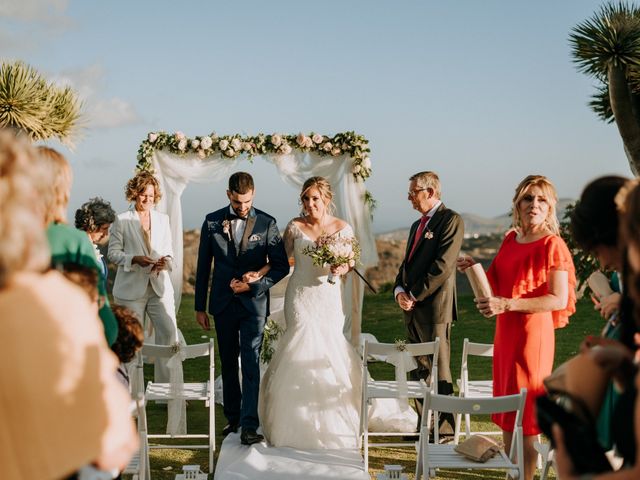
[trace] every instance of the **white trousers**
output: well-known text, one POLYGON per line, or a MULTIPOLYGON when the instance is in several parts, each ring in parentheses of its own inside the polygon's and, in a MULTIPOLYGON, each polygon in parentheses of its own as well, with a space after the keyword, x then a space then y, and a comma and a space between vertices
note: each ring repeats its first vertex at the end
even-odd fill
MULTIPOLYGON (((137 300, 125 300, 114 296, 115 303, 133 310, 144 327, 145 312, 152 322, 155 334, 155 344, 162 345, 172 345, 178 341, 178 334, 173 291, 167 291, 163 297, 159 297, 155 292, 149 283, 144 296, 137 300)), ((166 383, 170 382, 169 370, 166 364, 168 359, 155 359, 154 381, 166 383)), ((130 364, 135 364, 135 360, 130 364)))

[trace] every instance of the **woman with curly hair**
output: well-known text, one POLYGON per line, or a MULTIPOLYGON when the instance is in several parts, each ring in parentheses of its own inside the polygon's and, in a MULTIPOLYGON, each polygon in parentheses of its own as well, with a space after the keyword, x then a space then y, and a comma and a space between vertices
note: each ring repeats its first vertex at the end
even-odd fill
MULTIPOLYGON (((172 265, 173 254, 169 221, 168 216, 153 209, 161 197, 160 183, 151 173, 143 171, 137 174, 127 182, 125 189, 126 198, 131 204, 130 209, 117 215, 111 229, 108 254, 109 260, 118 266, 113 289, 114 301, 131 309, 142 322, 147 314, 154 327, 156 345, 172 345, 179 340, 175 311, 174 292, 169 275, 172 265)), ((167 361, 157 359, 155 365, 155 382, 166 382, 170 381, 167 361)))
POLYGON ((75 213, 75 227, 80 230, 86 232, 95 249, 96 257, 102 265, 104 278, 106 279, 108 272, 107 262, 100 253, 98 246, 107 244, 109 236, 109 229, 111 225, 115 220, 116 214, 110 203, 99 197, 95 197, 82 205, 75 213))
POLYGON ((117 372, 117 376, 120 382, 128 389, 130 389, 130 379, 125 365, 133 360, 136 354, 142 347, 144 339, 144 333, 140 321, 136 315, 131 309, 115 304, 112 308, 118 322, 119 331, 117 340, 111 347, 112 351, 116 354, 120 362, 117 372))

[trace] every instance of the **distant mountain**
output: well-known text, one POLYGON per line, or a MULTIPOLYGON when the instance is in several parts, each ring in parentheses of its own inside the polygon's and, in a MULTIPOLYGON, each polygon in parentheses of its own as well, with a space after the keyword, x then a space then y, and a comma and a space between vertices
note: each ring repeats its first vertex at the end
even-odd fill
MULTIPOLYGON (((493 218, 488 218, 469 213, 461 213, 465 227, 465 237, 475 237, 479 236, 505 232, 511 225, 512 221, 511 214, 507 213, 493 218)), ((398 241, 405 240, 408 235, 408 228, 403 229, 398 229, 376 235, 376 238, 385 241, 398 241)), ((558 200, 557 209, 558 220, 562 220, 565 211, 568 205, 576 201, 572 199, 563 198, 558 200)))

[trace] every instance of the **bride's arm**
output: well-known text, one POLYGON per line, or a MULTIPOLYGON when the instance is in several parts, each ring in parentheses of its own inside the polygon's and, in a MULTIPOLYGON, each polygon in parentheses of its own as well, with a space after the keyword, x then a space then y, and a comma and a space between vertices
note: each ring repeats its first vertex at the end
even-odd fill
POLYGON ((295 238, 296 231, 296 227, 292 219, 288 224, 283 235, 283 241, 287 257, 289 259, 293 257, 294 242, 295 238))
POLYGON ((242 277, 242 281, 246 283, 250 283, 259 280, 271 270, 271 265, 268 263, 261 268, 257 271, 250 271, 245 273, 242 277))

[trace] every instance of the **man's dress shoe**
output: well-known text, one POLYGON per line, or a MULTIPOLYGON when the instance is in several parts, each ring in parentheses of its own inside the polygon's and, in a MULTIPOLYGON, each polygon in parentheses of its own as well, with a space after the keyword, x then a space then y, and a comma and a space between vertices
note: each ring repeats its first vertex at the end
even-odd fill
POLYGON ((243 429, 241 435, 241 444, 246 445, 251 445, 262 442, 265 438, 254 430, 247 430, 243 429))
POLYGON ((229 423, 223 428, 222 433, 223 436, 226 436, 231 433, 237 433, 239 426, 239 424, 235 423, 229 423))

